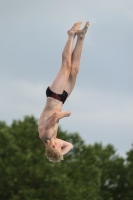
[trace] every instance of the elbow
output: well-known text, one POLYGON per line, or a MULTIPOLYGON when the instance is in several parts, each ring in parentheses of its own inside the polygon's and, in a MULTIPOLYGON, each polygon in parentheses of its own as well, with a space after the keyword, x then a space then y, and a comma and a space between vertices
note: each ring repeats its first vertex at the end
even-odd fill
POLYGON ((44 142, 51 139, 51 137, 47 136, 47 134, 45 132, 38 128, 39 136, 40 139, 44 142))
POLYGON ((44 136, 40 134, 39 133, 39 138, 44 142, 51 139, 50 137, 44 136))
POLYGON ((43 136, 40 132, 39 134, 39 138, 43 141, 43 136))
POLYGON ((43 136, 42 128, 39 126, 38 127, 39 138, 42 140, 43 136))

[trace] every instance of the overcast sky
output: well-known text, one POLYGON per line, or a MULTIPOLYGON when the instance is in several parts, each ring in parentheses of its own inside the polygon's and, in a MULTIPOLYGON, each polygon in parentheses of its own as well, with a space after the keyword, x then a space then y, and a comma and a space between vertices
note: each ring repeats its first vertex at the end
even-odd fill
POLYGON ((133 47, 133 0, 86 0, 82 1, 76 0, 67 1, 57 0, 55 1, 37 0, 0 0, 0 120, 5 121, 9 124, 15 119, 22 119, 26 115, 33 115, 38 119, 45 104, 45 91, 47 87, 52 81, 61 64, 61 56, 67 37, 67 30, 77 21, 82 21, 84 26, 86 21, 90 20, 90 26, 85 39, 82 56, 80 69, 75 89, 65 104, 62 110, 71 110, 72 114, 69 118, 65 118, 60 121, 61 128, 70 132, 78 132, 88 145, 97 142, 101 142, 105 145, 109 143, 113 144, 120 154, 123 155, 130 149, 133 142, 133 47))

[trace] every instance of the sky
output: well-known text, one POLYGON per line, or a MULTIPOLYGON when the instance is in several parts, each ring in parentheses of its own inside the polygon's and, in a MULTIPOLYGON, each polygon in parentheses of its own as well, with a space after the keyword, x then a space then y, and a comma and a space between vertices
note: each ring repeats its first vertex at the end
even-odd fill
POLYGON ((67 32, 75 22, 82 21, 82 28, 87 21, 91 22, 84 43, 79 73, 78 74, 76 85, 71 95, 64 105, 62 110, 71 110, 72 114, 69 118, 65 118, 60 121, 60 125, 64 131, 73 132, 78 132, 88 145, 97 142, 104 144, 102 145, 113 144, 119 155, 124 156, 126 152, 130 150, 133 142, 133 61, 133 0, 86 0, 82 1, 76 0, 67 1, 57 0, 55 1, 37 0, 0 0, 0 120, 11 124, 14 119, 22 119, 26 115, 33 115, 38 119, 45 105, 46 97, 45 92, 46 88, 50 85, 61 65, 61 61, 62 51, 68 36, 67 32))

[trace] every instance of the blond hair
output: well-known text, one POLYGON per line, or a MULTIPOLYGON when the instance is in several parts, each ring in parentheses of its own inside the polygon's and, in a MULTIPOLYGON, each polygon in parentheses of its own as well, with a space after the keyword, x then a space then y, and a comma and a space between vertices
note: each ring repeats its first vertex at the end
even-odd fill
POLYGON ((63 156, 59 150, 58 148, 53 148, 49 146, 46 146, 46 157, 50 160, 48 161, 55 162, 61 162, 59 161, 63 160, 63 156))

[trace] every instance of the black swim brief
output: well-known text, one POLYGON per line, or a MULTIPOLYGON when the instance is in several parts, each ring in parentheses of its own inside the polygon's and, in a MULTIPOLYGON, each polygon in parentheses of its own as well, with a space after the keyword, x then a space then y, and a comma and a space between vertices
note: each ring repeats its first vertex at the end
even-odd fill
POLYGON ((51 91, 49 87, 48 87, 46 91, 46 95, 47 97, 51 97, 60 101, 64 104, 64 102, 65 102, 68 95, 68 93, 64 90, 62 94, 57 94, 51 91))

